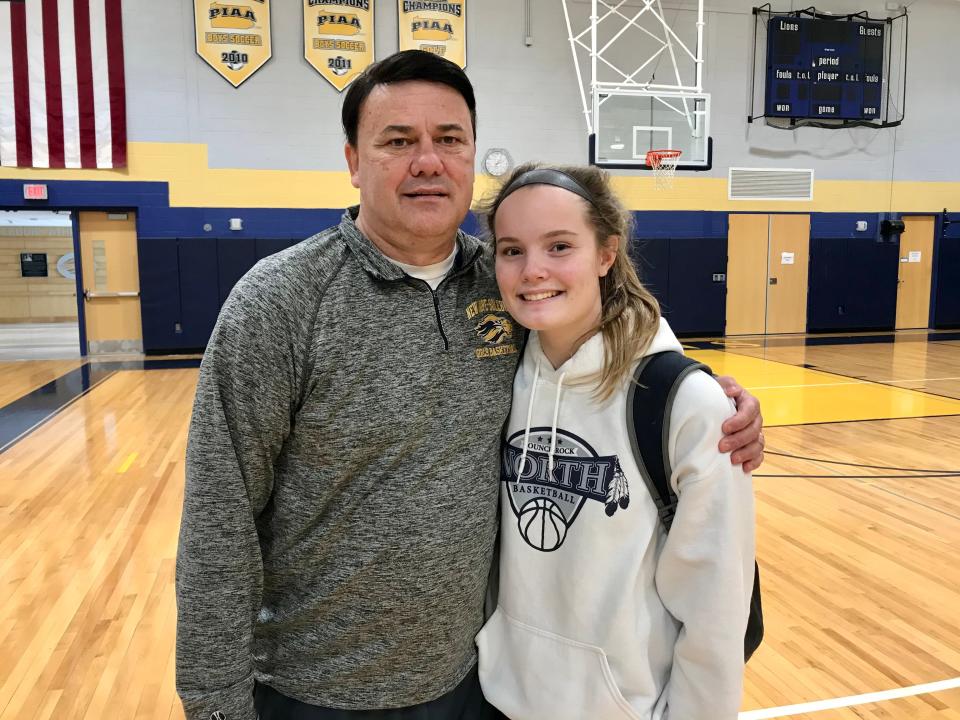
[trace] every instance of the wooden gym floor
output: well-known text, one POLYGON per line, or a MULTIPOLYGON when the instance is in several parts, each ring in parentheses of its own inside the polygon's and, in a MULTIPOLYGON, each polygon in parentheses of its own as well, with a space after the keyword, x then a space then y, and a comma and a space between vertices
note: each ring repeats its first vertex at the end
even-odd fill
MULTIPOLYGON (((722 373, 731 373, 762 399, 769 455, 755 478, 758 544, 767 628, 766 641, 747 667, 743 719, 789 717, 812 720, 899 719, 960 720, 960 338, 960 334, 904 333, 885 337, 748 338, 688 343, 689 352, 722 373)), ((0 473, 0 720, 183 718, 174 687, 174 567, 184 468, 184 446, 197 371, 194 362, 96 363, 73 361, 0 362, 0 473), (29 414, 36 401, 46 410, 29 414)))

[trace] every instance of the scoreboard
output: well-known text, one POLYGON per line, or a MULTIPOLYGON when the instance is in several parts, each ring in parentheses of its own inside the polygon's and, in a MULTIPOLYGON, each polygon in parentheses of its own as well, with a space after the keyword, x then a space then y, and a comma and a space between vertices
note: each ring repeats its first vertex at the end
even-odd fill
POLYGON ((886 24, 882 22, 778 16, 773 16, 768 23, 767 74, 765 112, 768 117, 856 120, 877 120, 881 114, 886 24))

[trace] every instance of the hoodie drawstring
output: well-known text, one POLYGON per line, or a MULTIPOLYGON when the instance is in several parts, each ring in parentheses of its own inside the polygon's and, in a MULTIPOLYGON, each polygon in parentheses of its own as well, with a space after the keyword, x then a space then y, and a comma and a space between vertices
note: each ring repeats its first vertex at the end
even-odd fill
MULTIPOLYGON (((540 373, 540 367, 539 362, 536 366, 528 408, 521 458, 517 474, 518 478, 524 473, 528 451, 528 445, 531 428, 532 417, 540 373)), ((557 425, 563 381, 567 373, 563 372, 558 378, 552 426, 550 451, 548 455, 548 477, 552 478, 554 467, 554 457, 557 441, 557 425)))
POLYGON ((528 410, 525 427, 525 432, 520 465, 517 474, 518 480, 522 475, 525 469, 528 447, 528 442, 531 430, 531 422, 534 405, 540 372, 539 362, 536 367, 531 394, 528 406, 528 410))
POLYGON ((562 389, 562 385, 566 372, 560 374, 558 381, 557 387, 552 425, 551 445, 548 457, 548 477, 552 479, 554 466, 554 455, 556 447, 557 437, 557 423, 562 389))

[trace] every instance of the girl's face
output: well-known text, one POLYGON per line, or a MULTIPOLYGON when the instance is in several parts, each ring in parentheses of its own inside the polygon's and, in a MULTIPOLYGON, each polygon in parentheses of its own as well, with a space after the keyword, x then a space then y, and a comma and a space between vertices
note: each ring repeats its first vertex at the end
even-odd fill
POLYGON ((569 357, 583 337, 598 326, 601 315, 600 278, 607 274, 616 256, 617 238, 612 236, 603 247, 598 244, 595 231, 589 224, 586 201, 569 191, 549 185, 531 185, 513 192, 500 205, 495 218, 496 244, 496 278, 507 309, 516 320, 527 328, 539 331, 542 340, 569 357))

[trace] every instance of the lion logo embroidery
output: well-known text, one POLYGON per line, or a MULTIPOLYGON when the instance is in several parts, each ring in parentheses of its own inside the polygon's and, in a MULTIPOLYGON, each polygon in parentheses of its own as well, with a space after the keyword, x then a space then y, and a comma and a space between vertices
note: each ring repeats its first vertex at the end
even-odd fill
POLYGON ((513 335, 513 325, 510 319, 493 313, 489 313, 482 317, 475 327, 475 332, 479 338, 489 345, 498 345, 511 340, 513 335))

